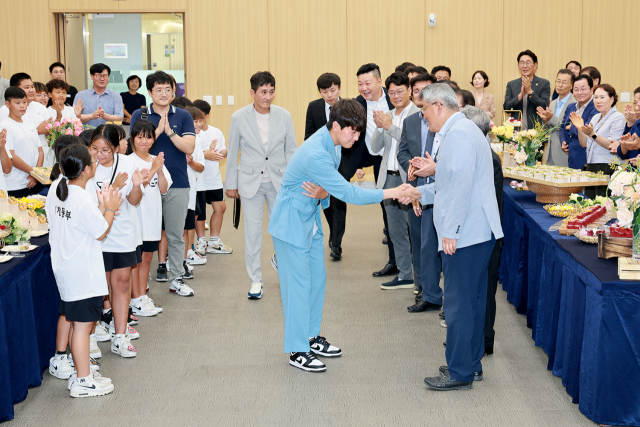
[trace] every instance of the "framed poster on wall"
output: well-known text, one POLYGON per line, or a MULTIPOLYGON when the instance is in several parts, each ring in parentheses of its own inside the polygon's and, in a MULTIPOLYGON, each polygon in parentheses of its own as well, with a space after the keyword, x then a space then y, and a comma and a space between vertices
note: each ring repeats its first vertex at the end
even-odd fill
POLYGON ((104 43, 104 57, 107 59, 128 59, 128 45, 125 43, 104 43))

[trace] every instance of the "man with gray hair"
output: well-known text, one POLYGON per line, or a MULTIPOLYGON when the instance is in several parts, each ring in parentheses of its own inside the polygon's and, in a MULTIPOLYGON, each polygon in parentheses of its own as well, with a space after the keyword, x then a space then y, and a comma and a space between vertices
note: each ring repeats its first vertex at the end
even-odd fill
MULTIPOLYGON (((486 310, 485 329, 484 336, 485 354, 489 355, 493 354, 495 332, 494 328, 496 311, 496 302, 495 298, 499 280, 498 273, 501 250, 503 239, 498 239, 492 252, 488 270, 487 305, 486 310)), ((502 223, 503 189, 503 175, 501 161, 498 155, 492 149, 493 173, 495 190, 501 221, 502 223)), ((490 129, 490 120, 486 113, 479 108, 471 106, 466 106, 461 111, 465 116, 476 124, 486 136, 490 129)))
POLYGON ((490 147, 476 125, 459 112, 456 95, 450 86, 435 84, 426 87, 421 93, 423 100, 423 116, 429 123, 430 129, 437 132, 434 144, 438 150, 436 157, 435 187, 422 189, 423 198, 413 206, 418 214, 423 205, 433 203, 433 217, 446 285, 444 295, 446 303, 447 337, 446 358, 448 365, 440 367, 438 376, 425 378, 425 384, 431 388, 444 391, 472 388, 474 380, 482 380, 482 365, 486 302, 488 265, 496 240, 503 237, 494 185, 491 174, 492 164, 490 147))

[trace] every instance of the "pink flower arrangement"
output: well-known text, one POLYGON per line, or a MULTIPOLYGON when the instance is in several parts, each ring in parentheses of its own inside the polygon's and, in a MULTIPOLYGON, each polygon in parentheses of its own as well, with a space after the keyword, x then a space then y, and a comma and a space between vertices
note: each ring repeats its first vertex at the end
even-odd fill
POLYGON ((48 132, 46 136, 48 142, 50 147, 54 143, 57 138, 63 135, 74 135, 79 136, 83 130, 82 122, 78 119, 68 119, 66 118, 61 121, 55 121, 52 119, 49 120, 45 126, 48 132))

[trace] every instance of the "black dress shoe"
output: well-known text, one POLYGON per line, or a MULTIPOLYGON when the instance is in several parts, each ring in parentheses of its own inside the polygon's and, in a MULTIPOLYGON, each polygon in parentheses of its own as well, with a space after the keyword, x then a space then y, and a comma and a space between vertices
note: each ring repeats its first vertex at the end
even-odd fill
POLYGON ((399 280, 398 276, 396 276, 392 281, 381 284, 381 289, 385 290, 402 289, 410 289, 414 287, 413 284, 414 284, 413 280, 399 280))
POLYGON ((334 246, 330 255, 336 261, 341 259, 341 257, 342 251, 340 246, 334 246))
POLYGON ((466 382, 458 381, 449 377, 437 376, 439 377, 428 377, 424 379, 424 383, 431 388, 435 390, 442 391, 473 389, 473 382, 466 382))
POLYGON ((417 284, 414 288, 414 294, 421 294, 422 292, 422 288, 418 285, 417 284))
POLYGON ((420 301, 414 305, 407 308, 408 312, 413 313, 438 310, 443 306, 439 305, 438 305, 425 301, 426 300, 422 300, 420 301))
POLYGON ((382 269, 373 273, 372 274, 373 277, 383 277, 388 276, 395 275, 399 273, 399 271, 396 265, 388 263, 382 269))
MULTIPOLYGON (((444 365, 446 366, 440 366, 439 371, 443 377, 449 377, 450 375, 448 368, 448 366, 444 365)), ((478 371, 480 372, 474 372, 474 381, 482 381, 483 379, 483 371, 478 371)))
POLYGON ((422 291, 416 295, 415 298, 415 302, 416 304, 420 302, 423 298, 423 293, 422 291))
POLYGON ((439 314, 439 318, 442 320, 445 320, 445 317, 444 312, 440 312, 439 314))
POLYGON ((485 350, 484 354, 487 355, 492 355, 493 353, 493 346, 490 347, 486 346, 485 345, 485 350))

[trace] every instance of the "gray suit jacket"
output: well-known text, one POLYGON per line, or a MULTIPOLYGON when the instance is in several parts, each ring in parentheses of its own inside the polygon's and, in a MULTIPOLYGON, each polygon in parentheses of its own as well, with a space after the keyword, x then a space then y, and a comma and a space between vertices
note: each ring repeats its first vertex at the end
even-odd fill
MULTIPOLYGON (((401 140, 402 129, 393 124, 386 130, 377 127, 371 140, 371 146, 375 153, 384 148, 383 157, 381 162, 380 171, 376 185, 379 189, 383 188, 386 181, 386 177, 387 163, 389 159, 389 155, 392 144, 392 139, 397 140, 396 154, 396 158, 398 153, 401 140)), ((413 114, 420 112, 420 108, 411 102, 410 102, 409 106, 405 107, 409 109, 405 120, 413 114)), ((400 164, 400 172, 403 182, 407 183, 407 173, 400 164)), ((395 108, 387 113, 391 118, 396 110, 395 108)))
POLYGON ((503 237, 494 183, 494 173, 491 149, 480 129, 471 121, 467 119, 459 112, 450 118, 453 122, 441 136, 441 142, 438 151, 435 178, 435 194, 433 212, 433 219, 438 237, 439 250, 442 250, 442 238, 457 239, 457 249, 489 241, 493 232, 496 240, 503 237))
POLYGON ((0 105, 5 105, 5 99, 4 95, 6 90, 10 85, 10 83, 8 79, 0 77, 0 105))
POLYGON ((262 181, 265 165, 276 190, 278 191, 287 165, 297 146, 292 120, 290 113, 282 107, 271 105, 269 123, 268 151, 265 151, 265 146, 262 141, 255 115, 253 103, 232 114, 230 127, 226 173, 226 189, 238 189, 240 196, 250 198, 256 195, 262 181))
MULTIPOLYGON (((544 164, 568 167, 568 155, 562 150, 561 146, 562 144, 560 140, 559 129, 555 129, 549 136, 549 139, 544 149, 542 164, 544 164)), ((567 106, 576 102, 572 94, 570 94, 568 99, 563 106, 559 116, 552 116, 547 123, 547 127, 565 126, 567 124, 562 122, 567 106)), ((558 99, 556 99, 551 102, 549 107, 552 112, 555 112, 558 99)))

